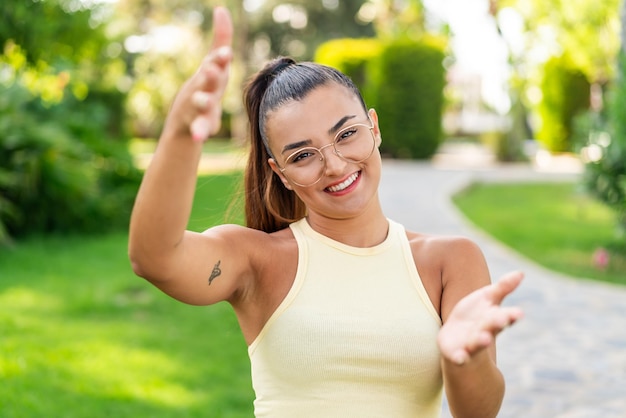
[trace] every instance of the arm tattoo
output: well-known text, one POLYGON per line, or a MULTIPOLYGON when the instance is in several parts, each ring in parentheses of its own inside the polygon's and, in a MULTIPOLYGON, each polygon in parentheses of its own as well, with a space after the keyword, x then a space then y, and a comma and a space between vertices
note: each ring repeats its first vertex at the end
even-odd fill
POLYGON ((212 281, 216 278, 221 275, 221 271, 220 266, 221 260, 218 260, 218 261, 215 265, 208 280, 208 284, 211 285, 212 281))

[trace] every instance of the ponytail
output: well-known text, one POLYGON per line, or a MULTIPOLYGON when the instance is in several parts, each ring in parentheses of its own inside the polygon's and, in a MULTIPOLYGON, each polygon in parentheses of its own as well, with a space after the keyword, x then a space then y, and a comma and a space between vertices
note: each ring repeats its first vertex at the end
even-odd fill
POLYGON ((280 58, 270 62, 249 82, 244 91, 244 103, 248 117, 250 141, 250 151, 244 177, 245 191, 245 211, 246 225, 251 228, 262 230, 269 233, 285 228, 291 223, 305 216, 306 210, 305 205, 294 192, 285 188, 280 179, 272 170, 268 163, 268 159, 272 158, 265 135, 261 130, 259 118, 262 100, 268 87, 279 73, 290 65, 295 65, 295 61, 289 58, 280 58))

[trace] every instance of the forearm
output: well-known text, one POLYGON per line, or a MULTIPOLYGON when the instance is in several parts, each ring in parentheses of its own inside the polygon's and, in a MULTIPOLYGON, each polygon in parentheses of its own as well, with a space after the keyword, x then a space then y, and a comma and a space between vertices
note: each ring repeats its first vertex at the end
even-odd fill
POLYGON ((143 178, 131 216, 129 242, 129 251, 131 260, 136 271, 145 269, 147 265, 158 270, 159 264, 167 261, 169 255, 173 253, 183 237, 191 211, 196 182, 197 167, 203 144, 193 140, 188 136, 168 131, 166 126, 152 161, 143 178))
POLYGON ((504 394, 504 380, 494 361, 487 350, 483 350, 463 365, 458 365, 444 358, 441 361, 446 394, 452 415, 456 418, 478 417, 483 418, 496 417, 501 405, 504 394))
POLYGON ((191 211, 196 184, 198 163, 202 152, 202 143, 219 130, 222 112, 221 102, 227 82, 232 54, 231 48, 233 28, 229 13, 225 8, 215 8, 213 15, 213 45, 196 72, 184 83, 173 102, 155 154, 144 176, 131 217, 129 237, 129 254, 134 271, 139 275, 153 281, 167 280, 189 262, 185 255, 201 253, 197 241, 183 240, 191 211))

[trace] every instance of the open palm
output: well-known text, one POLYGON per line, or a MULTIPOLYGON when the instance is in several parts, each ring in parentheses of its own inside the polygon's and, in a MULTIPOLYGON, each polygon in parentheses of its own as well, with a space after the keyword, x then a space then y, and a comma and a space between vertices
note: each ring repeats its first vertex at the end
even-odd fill
POLYGON ((506 275, 495 283, 476 290, 462 299, 456 304, 440 331, 438 337, 438 344, 443 357, 457 364, 462 364, 470 360, 472 356, 491 345, 498 333, 522 317, 522 310, 516 307, 505 307, 501 306, 503 299, 517 288, 523 277, 523 273, 515 272, 506 275))

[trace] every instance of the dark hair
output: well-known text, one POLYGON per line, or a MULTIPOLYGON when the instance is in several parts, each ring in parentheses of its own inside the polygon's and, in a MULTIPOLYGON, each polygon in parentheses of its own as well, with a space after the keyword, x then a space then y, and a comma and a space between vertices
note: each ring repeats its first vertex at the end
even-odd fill
POLYGON ((250 80, 244 91, 244 104, 248 115, 250 142, 250 151, 245 172, 245 204, 246 226, 271 233, 284 228, 290 223, 302 218, 306 215, 306 208, 304 204, 294 192, 285 188, 280 179, 271 169, 267 160, 272 157, 265 129, 268 114, 289 102, 301 100, 317 87, 331 83, 336 83, 349 89, 360 101, 366 112, 367 108, 359 90, 347 76, 334 68, 310 62, 296 63, 292 58, 280 57, 271 61, 250 80))

